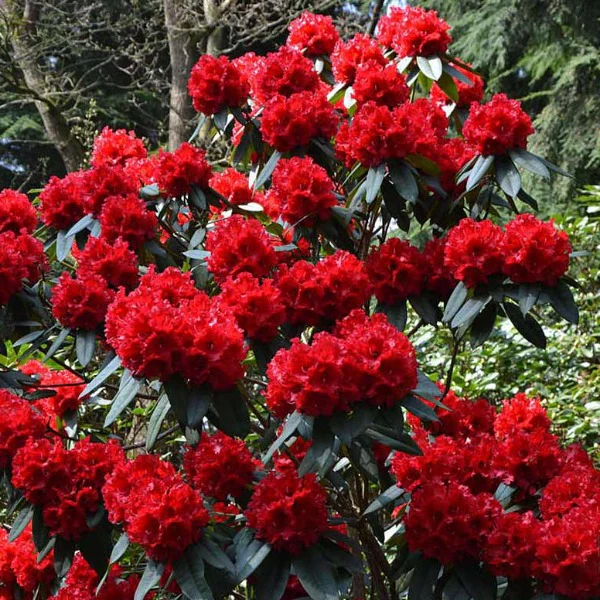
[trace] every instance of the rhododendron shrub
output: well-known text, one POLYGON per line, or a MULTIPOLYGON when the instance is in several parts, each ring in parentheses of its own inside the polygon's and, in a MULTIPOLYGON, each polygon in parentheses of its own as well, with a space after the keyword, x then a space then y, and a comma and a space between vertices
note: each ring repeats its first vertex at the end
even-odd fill
POLYGON ((589 600, 600 597, 600 474, 581 447, 562 445, 540 399, 520 393, 509 399, 462 398, 453 391, 456 354, 467 344, 481 346, 498 326, 511 323, 526 340, 543 349, 547 342, 542 324, 549 318, 579 319, 568 271, 573 250, 567 235, 552 221, 536 217, 537 202, 521 188, 523 169, 548 179, 556 167, 526 150, 534 128, 520 103, 502 94, 486 95, 484 79, 451 52, 452 31, 436 12, 395 6, 381 19, 373 37, 362 33, 342 40, 331 17, 304 13, 291 23, 285 45, 263 56, 201 57, 190 74, 189 90, 204 139, 224 138, 234 147, 229 160, 211 164, 196 135, 176 149, 149 153, 145 141, 130 130, 102 128, 81 171, 50 178, 38 197, 9 189, 0 192, 0 311, 6 351, 0 372, 0 469, 6 509, 0 536, 0 598, 123 599, 394 600, 559 598, 589 600), (414 335, 426 329, 440 360, 429 366, 414 335))

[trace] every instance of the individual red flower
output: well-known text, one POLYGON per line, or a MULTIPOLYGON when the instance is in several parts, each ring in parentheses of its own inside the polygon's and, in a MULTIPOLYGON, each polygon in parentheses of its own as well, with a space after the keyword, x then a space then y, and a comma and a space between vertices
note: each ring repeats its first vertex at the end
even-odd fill
POLYGON ((233 168, 228 168, 220 172, 213 174, 210 180, 210 187, 224 197, 231 204, 236 206, 249 204, 251 202, 261 200, 250 186, 247 176, 233 168))
POLYGON ((453 483, 445 485, 435 481, 424 485, 412 494, 409 511, 405 519, 406 530, 405 535, 410 551, 420 551, 424 557, 437 559, 443 564, 457 563, 469 558, 477 558, 492 528, 495 516, 501 512, 502 506, 489 494, 473 495, 467 487, 453 483))
MULTIPOLYGON (((456 103, 457 108, 467 108, 473 103, 478 103, 482 101, 484 96, 484 81, 480 76, 464 68, 457 65, 452 65, 452 67, 464 75, 471 83, 471 85, 456 78, 454 80, 458 94, 458 100, 456 103)), ((435 102, 443 105, 453 102, 439 86, 436 82, 433 84, 431 92, 431 99, 435 102)))
POLYGON ((437 12, 433 10, 426 10, 420 7, 408 7, 393 7, 388 15, 382 16, 379 22, 378 40, 382 44, 393 48, 396 53, 401 57, 429 56, 445 54, 452 39, 449 34, 450 26, 438 16, 437 12))
POLYGON ((502 229, 489 220, 475 221, 467 217, 449 231, 446 242, 444 264, 450 271, 455 279, 463 282, 468 288, 487 283, 490 276, 501 273, 504 260, 504 256, 501 249, 504 236, 502 229))
POLYGON ((4 469, 9 466, 16 452, 23 446, 29 438, 40 438, 46 430, 46 422, 42 415, 33 407, 31 403, 3 389, 0 389, 0 469, 4 469))
POLYGON ((464 190, 466 182, 457 183, 456 180, 458 174, 468 161, 472 159, 474 155, 473 150, 467 146, 462 138, 453 138, 451 139, 443 139, 435 149, 434 147, 427 157, 436 162, 440 168, 439 181, 444 191, 452 198, 457 198, 464 190))
POLYGON ((170 463, 166 463, 156 456, 148 455, 141 455, 116 467, 107 480, 103 490, 104 499, 109 518, 113 523, 123 522, 124 528, 132 542, 139 544, 143 547, 149 557, 156 561, 171 562, 179 559, 188 546, 196 542, 202 534, 202 529, 209 523, 209 515, 203 504, 201 495, 183 481, 181 476, 170 463))
POLYGON ((55 578, 54 565, 54 553, 52 549, 40 562, 37 558, 38 554, 33 541, 31 525, 28 525, 16 541, 11 544, 12 548, 12 557, 11 566, 16 582, 24 592, 32 594, 39 585, 49 593, 51 584, 55 578))
POLYGON ((0 599, 13 600, 13 587, 15 583, 15 576, 13 572, 11 564, 14 556, 14 543, 9 542, 8 532, 4 528, 0 528, 0 599), (3 590, 6 592, 6 596, 1 595, 3 590))
POLYGON ((447 238, 433 238, 426 243, 423 249, 422 256, 425 263, 425 285, 426 289, 432 292, 442 300, 447 300, 455 287, 457 282, 444 263, 444 257, 447 238))
POLYGON ((318 482, 314 474, 308 474, 302 477, 293 472, 278 473, 272 472, 257 485, 245 513, 249 526, 255 529, 257 538, 267 541, 275 550, 297 555, 304 549, 315 544, 327 528, 326 492, 318 482))
POLYGON ((0 233, 7 231, 11 231, 16 234, 20 234, 22 230, 32 234, 37 224, 37 215, 33 206, 26 195, 20 192, 9 189, 0 190, 0 233))
POLYGON ((330 218, 332 207, 337 205, 338 201, 334 194, 334 184, 323 167, 317 164, 309 157, 295 157, 288 159, 280 159, 272 175, 272 185, 269 191, 266 204, 267 208, 267 213, 274 221, 281 217, 286 222, 293 225, 298 224, 304 227, 309 227, 315 224, 316 220, 325 220, 330 218))
POLYGON ((160 151, 155 162, 156 180, 161 190, 168 197, 176 197, 190 192, 192 184, 204 190, 208 187, 212 172, 212 168, 205 158, 206 152, 187 143, 183 143, 173 152, 160 151))
POLYGON ((383 66, 377 62, 367 62, 359 66, 356 71, 356 77, 353 87, 353 96, 359 107, 372 100, 376 105, 382 105, 392 108, 409 100, 409 89, 406 83, 406 77, 399 73, 395 65, 391 64, 383 66))
POLYGON ((411 296, 419 296, 424 288, 426 272, 425 261, 419 250, 408 242, 397 238, 390 238, 385 243, 371 251, 366 261, 366 269, 376 297, 383 304, 393 305, 411 296))
POLYGON ((276 284, 281 292, 287 308, 287 321, 292 324, 327 325, 347 315, 350 311, 363 305, 371 296, 371 288, 363 263, 353 255, 345 251, 339 251, 314 264, 301 260, 296 262, 289 268, 282 266, 277 273, 276 284))
POLYGON ((129 160, 141 160, 146 158, 147 154, 143 141, 135 136, 133 131, 127 132, 124 128, 114 131, 108 127, 104 127, 101 133, 94 141, 90 164, 94 167, 98 167, 102 165, 120 165, 124 166, 129 160))
POLYGON ((188 90, 196 110, 206 115, 212 115, 218 113, 227 108, 233 108, 241 106, 246 102, 250 91, 248 80, 236 65, 225 56, 216 58, 209 55, 202 55, 192 69, 188 85, 188 90))
POLYGON ((108 307, 114 297, 114 292, 110 290, 105 280, 99 275, 92 273, 80 273, 74 280, 68 273, 64 272, 60 277, 52 292, 52 312, 55 318, 65 327, 75 329, 94 330, 104 319, 108 307))
POLYGON ((184 469, 190 485, 205 495, 223 501, 229 496, 235 499, 240 497, 251 483, 256 466, 256 462, 248 448, 242 440, 231 438, 220 431, 212 435, 203 435, 199 443, 194 447, 187 447, 184 456, 184 469))
POLYGON ((499 515, 488 534, 483 547, 483 559, 487 567, 494 575, 508 577, 512 580, 526 579, 531 577, 533 563, 535 559, 536 546, 539 539, 540 524, 532 512, 521 513, 513 512, 499 515))
POLYGON ((132 193, 125 196, 112 196, 106 200, 99 218, 102 233, 101 235, 106 241, 111 242, 121 239, 128 243, 132 250, 138 250, 144 242, 154 238, 157 224, 157 218, 155 214, 147 209, 143 200, 132 193))
POLYGON ((212 252, 207 260, 208 269, 213 275, 216 281, 221 283, 229 276, 234 277, 243 272, 247 272, 257 277, 265 277, 278 262, 271 237, 258 220, 246 219, 240 215, 233 215, 229 218, 219 221, 206 237, 206 250, 212 252))
POLYGON ((334 50, 331 55, 331 59, 333 72, 336 82, 352 85, 355 80, 358 67, 365 64, 378 64, 385 67, 388 63, 383 54, 383 52, 377 41, 364 34, 357 33, 353 38, 346 42, 341 40, 336 43, 334 50))
POLYGON ((476 104, 471 106, 469 115, 463 126, 463 135, 466 143, 472 147, 477 154, 484 155, 501 155, 514 148, 526 149, 528 136, 534 133, 531 119, 523 110, 519 101, 510 99, 504 94, 496 94, 488 103, 480 105, 476 104))
POLYGON ((264 104, 273 98, 280 96, 288 98, 295 94, 302 92, 317 92, 323 87, 319 76, 314 69, 312 62, 299 51, 289 47, 282 46, 275 52, 270 53, 256 64, 256 69, 252 79, 252 93, 254 100, 260 104, 264 104))
POLYGON ((221 294, 215 298, 216 305, 223 311, 232 313, 239 326, 249 338, 265 343, 270 341, 277 335, 278 327, 284 323, 286 313, 285 306, 281 293, 271 280, 267 279, 260 281, 249 273, 240 273, 236 278, 227 278, 221 287, 221 294))
POLYGON ((288 27, 289 35, 286 42, 287 46, 300 51, 305 51, 306 56, 315 56, 328 55, 332 53, 336 44, 340 37, 331 17, 326 15, 319 15, 306 11, 301 16, 293 20, 288 27))
POLYGON ((107 284, 115 288, 124 287, 130 289, 136 286, 138 278, 138 267, 136 255, 122 239, 118 239, 111 243, 107 242, 105 238, 90 237, 83 250, 78 250, 75 245, 73 254, 78 263, 78 273, 91 273, 96 274, 103 278, 107 284))
POLYGON ((24 233, 17 235, 11 231, 0 232, 0 280, 2 284, 0 288, 0 306, 6 305, 12 296, 20 291, 26 281, 31 284, 36 283, 47 267, 47 260, 44 254, 43 244, 28 233, 24 233))
POLYGON ((568 270, 570 254, 572 250, 567 233, 556 228, 552 220, 545 222, 538 219, 533 214, 525 213, 517 216, 506 225, 502 249, 504 256, 504 264, 503 271, 514 283, 541 283, 548 286, 555 286, 559 280, 568 270))
POLYGON ((581 465, 573 466, 568 465, 557 476, 550 480, 542 492, 542 497, 539 504, 544 520, 564 515, 576 508, 593 508, 600 509, 600 499, 597 494, 600 484, 600 472, 592 466, 585 466, 581 465))
POLYGON ((41 216, 45 225, 60 230, 68 229, 82 218, 86 211, 84 192, 85 174, 80 171, 69 173, 64 178, 52 177, 39 195, 41 216))
POLYGON ((498 439, 506 439, 512 436, 517 432, 531 433, 538 432, 549 433, 551 422, 547 414, 538 397, 530 397, 523 393, 517 393, 514 397, 503 401, 502 410, 496 415, 494 427, 495 434, 498 439))
POLYGON ((116 197, 122 197, 137 196, 140 188, 140 181, 130 173, 130 168, 126 168, 119 164, 103 164, 87 171, 83 174, 82 185, 86 212, 90 213, 96 216, 100 214, 105 203, 109 198, 116 197))
POLYGON ((293 93, 289 98, 279 95, 272 98, 266 103, 262 116, 261 127, 264 140, 275 149, 281 152, 287 152, 297 147, 307 145, 311 139, 319 137, 329 139, 336 133, 338 117, 334 109, 322 92, 306 92, 293 93))

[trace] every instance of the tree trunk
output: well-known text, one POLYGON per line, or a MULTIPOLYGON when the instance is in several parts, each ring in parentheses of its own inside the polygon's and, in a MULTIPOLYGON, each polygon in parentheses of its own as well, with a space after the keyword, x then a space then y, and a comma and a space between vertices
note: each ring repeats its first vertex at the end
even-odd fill
POLYGON ((188 139, 191 132, 190 124, 195 114, 187 88, 190 72, 194 64, 195 55, 193 42, 190 29, 185 25, 183 10, 180 0, 163 0, 166 28, 170 53, 171 79, 169 115, 169 138, 168 142, 169 150, 173 151, 182 143, 188 139))
MULTIPOLYGON (((15 29, 15 34, 11 40, 11 45, 14 52, 14 60, 23 74, 25 82, 35 100, 35 104, 40 116, 49 139, 57 149, 61 156, 67 171, 73 171, 79 168, 84 158, 84 150, 80 142, 74 137, 64 116, 59 108, 50 100, 44 75, 39 66, 34 49, 35 41, 34 37, 37 18, 37 7, 34 1, 26 0, 21 25, 15 29)), ((10 15, 10 11, 6 10, 10 4, 4 0, 0 0, 0 7, 10 15)), ((13 19, 19 17, 13 14, 13 19)))

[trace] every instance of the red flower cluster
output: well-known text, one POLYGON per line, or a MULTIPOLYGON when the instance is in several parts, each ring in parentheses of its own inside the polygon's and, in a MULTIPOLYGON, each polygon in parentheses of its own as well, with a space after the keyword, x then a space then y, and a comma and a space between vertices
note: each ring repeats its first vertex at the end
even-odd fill
POLYGON ((294 157, 289 159, 280 159, 272 175, 272 185, 267 196, 266 211, 273 220, 282 219, 289 224, 307 227, 313 226, 317 219, 325 220, 331 217, 331 208, 339 204, 334 194, 334 184, 324 168, 315 163, 311 157, 294 157))
POLYGON ((46 421, 38 411, 27 401, 0 388, 0 469, 4 469, 9 466, 16 452, 23 447, 28 439, 41 437, 46 429, 46 421))
POLYGON ((233 316, 218 310, 207 295, 195 288, 189 274, 184 274, 174 268, 169 268, 158 275, 151 269, 141 278, 139 286, 128 296, 121 290, 108 310, 106 322, 106 337, 121 359, 123 364, 136 375, 166 381, 178 372, 196 386, 206 383, 219 390, 231 388, 245 372, 241 364, 246 354, 242 332, 237 326, 233 316))
POLYGON ((268 278, 261 282, 249 273, 242 273, 234 278, 228 278, 221 286, 221 294, 215 298, 215 303, 222 312, 232 314, 235 318, 238 325, 250 339, 267 343, 277 335, 278 327, 284 323, 286 313, 282 295, 278 288, 268 278))
POLYGON ((261 203, 262 199, 259 194, 255 194, 254 190, 250 187, 248 177, 234 168, 228 168, 221 172, 213 174, 210 180, 210 187, 221 195, 231 204, 236 206, 249 204, 254 201, 261 203))
POLYGON ((94 330, 103 322, 109 305, 114 297, 114 292, 108 286, 107 282, 98 274, 91 272, 80 272, 74 280, 67 272, 63 272, 52 292, 52 312, 55 318, 65 327, 75 329, 94 330))
POLYGON ((327 496, 325 491, 316 479, 315 475, 311 474, 300 477, 292 471, 283 473, 271 472, 256 487, 245 513, 249 526, 256 530, 256 538, 267 541, 276 551, 283 551, 293 555, 299 554, 303 549, 316 543, 321 535, 327 530, 327 510, 326 506, 327 496))
POLYGON ((67 174, 64 178, 52 177, 39 195, 42 220, 48 226, 60 230, 68 229, 83 217, 86 211, 84 192, 84 182, 85 174, 79 171, 67 174))
POLYGON ((207 115, 212 115, 218 113, 227 108, 239 107, 246 102, 250 90, 248 82, 242 71, 224 55, 218 58, 203 54, 192 69, 188 85, 188 90, 196 110, 207 115))
POLYGON ((276 284, 280 291, 287 309, 287 321, 292 324, 325 325, 345 316, 352 310, 361 306, 368 301, 371 294, 371 286, 362 261, 346 251, 339 251, 314 264, 301 260, 293 264, 291 268, 281 265, 276 277, 276 284))
POLYGON ((274 240, 257 220, 251 219, 246 219, 240 215, 234 215, 219 222, 209 232, 206 239, 206 249, 211 253, 207 260, 208 268, 217 282, 221 283, 229 276, 234 277, 241 273, 247 272, 256 277, 267 276, 278 261, 274 248, 274 240))
POLYGON ((142 546, 150 558, 163 562, 177 560, 189 546, 200 538, 203 529, 209 522, 209 515, 203 505, 202 497, 186 483, 172 465, 153 455, 140 455, 135 460, 125 462, 116 467, 104 485, 103 492, 105 503, 111 522, 116 523, 122 522, 131 541, 142 546))
MULTIPOLYGON (((458 79, 454 79, 458 94, 458 101, 455 105, 460 108, 467 108, 473 103, 478 103, 482 101, 484 96, 484 81, 480 76, 473 73, 464 68, 457 65, 451 65, 458 71, 464 75, 467 79, 471 81, 471 85, 458 79)), ((431 92, 431 97, 432 101, 442 104, 447 104, 452 102, 438 84, 434 83, 431 92)))
POLYGON ((221 432, 217 432, 213 435, 204 435, 195 447, 188 447, 184 455, 184 469, 190 485, 205 495, 223 501, 229 496, 235 499, 240 497, 251 483, 257 464, 250 451, 243 441, 232 438, 221 432))
POLYGON ((423 249, 422 255, 426 266, 426 288, 438 296, 442 301, 448 299, 452 291, 456 285, 456 280, 448 269, 444 266, 444 257, 447 238, 433 238, 426 243, 423 249))
POLYGON ((21 233, 23 229, 28 233, 32 233, 37 225, 37 216, 36 212, 28 198, 25 194, 9 189, 0 190, 0 233, 11 231, 16 234, 21 233))
POLYGON ((22 289, 25 281, 31 284, 36 283, 47 267, 47 262, 42 243, 26 232, 16 234, 11 230, 0 233, 0 280, 2 284, 0 288, 0 306, 7 304, 11 297, 22 289))
POLYGON ((313 92, 305 91, 294 94, 289 97, 279 95, 274 97, 266 103, 262 116, 262 135, 265 141, 275 149, 281 152, 287 152, 299 146, 305 146, 314 138, 321 137, 329 139, 336 133, 338 117, 333 107, 322 92, 313 92))
POLYGON ((94 141, 90 164, 94 167, 98 167, 104 165, 119 165, 123 166, 128 162, 132 160, 142 160, 146 158, 147 154, 143 141, 136 137, 134 132, 122 129, 114 131, 106 126, 94 141))
POLYGON ((388 61, 384 57, 382 49, 375 40, 364 34, 359 33, 347 42, 341 40, 336 43, 334 50, 331 56, 332 69, 336 82, 352 85, 355 81, 357 73, 357 69, 362 65, 369 65, 374 69, 376 64, 384 67, 388 65, 388 61))
POLYGON ((436 11, 407 6, 403 8, 393 7, 388 15, 381 17, 378 29, 378 39, 381 44, 392 48, 401 57, 408 57, 441 55, 445 54, 452 39, 448 32, 451 27, 439 17, 436 11))
POLYGON ((391 109, 409 100, 409 89, 406 82, 406 77, 399 73, 395 65, 391 64, 383 66, 376 62, 368 62, 360 65, 357 69, 352 95, 359 107, 371 101, 378 105, 386 106, 391 109))
POLYGON ((160 189, 168 197, 177 197, 189 193, 192 185, 204 189, 208 188, 212 172, 212 168, 205 158, 206 152, 187 143, 183 143, 173 152, 160 151, 155 162, 155 177, 160 189))
POLYGON ((510 99, 504 94, 495 94, 490 102, 482 105, 475 104, 471 106, 469 116, 465 122, 463 129, 463 135, 466 143, 471 146, 476 153, 482 155, 501 155, 514 148, 527 148, 527 137, 535 132, 530 118, 523 110, 519 101, 510 99))
POLYGON ((133 250, 138 250, 144 242, 154 238, 157 224, 156 214, 147 209, 144 201, 135 194, 129 194, 125 196, 112 196, 106 199, 99 218, 102 230, 102 237, 112 243, 119 239, 126 241, 133 250))
POLYGON ((54 444, 45 439, 29 440, 16 454, 13 461, 12 484, 22 491, 26 499, 33 504, 41 506, 45 525, 49 528, 51 535, 59 535, 66 540, 77 540, 89 530, 86 519, 97 512, 101 505, 101 489, 108 474, 125 459, 121 448, 116 442, 102 443, 93 443, 87 439, 77 441, 71 450, 65 450, 59 442, 54 444))
MULTIPOLYGON (((128 167, 124 167, 119 164, 114 165, 104 164, 83 173, 81 185, 81 191, 84 197, 85 207, 86 212, 98 216, 102 211, 104 204, 109 198, 118 197, 126 198, 130 196, 137 196, 140 188, 140 180, 130 172, 132 163, 128 163, 128 167)), ((149 159, 145 164, 152 164, 149 159)))
POLYGON ((313 14, 307 11, 291 22, 288 28, 289 34, 287 41, 287 46, 300 51, 305 51, 306 56, 315 56, 328 55, 332 53, 336 44, 340 37, 330 16, 313 14))
POLYGON ((468 161, 472 159, 474 154, 471 148, 467 146, 462 138, 443 139, 438 147, 427 152, 428 157, 436 162, 440 169, 439 180, 442 187, 450 196, 453 199, 457 198, 464 190, 466 182, 457 183, 456 180, 457 175, 468 161))

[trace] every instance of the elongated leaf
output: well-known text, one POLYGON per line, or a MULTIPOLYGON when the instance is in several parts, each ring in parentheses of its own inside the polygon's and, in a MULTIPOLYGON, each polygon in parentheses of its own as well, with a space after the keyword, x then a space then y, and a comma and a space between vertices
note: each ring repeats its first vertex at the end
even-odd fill
POLYGON ((112 546, 109 529, 102 527, 88 532, 79 540, 79 550, 88 563, 96 572, 101 578, 109 565, 109 561, 112 550, 112 546))
POLYGON ((182 557, 173 563, 173 567, 175 578, 185 596, 191 600, 213 600, 213 594, 204 577, 204 562, 201 554, 195 544, 187 548, 182 557))
POLYGON ((269 462, 273 456, 288 439, 293 436, 303 418, 302 414, 298 412, 293 412, 287 419, 283 428, 282 432, 276 440, 271 446, 263 458, 263 465, 269 462))
POLYGON ((163 422, 169 412, 170 406, 168 398, 166 394, 162 394, 159 399, 148 422, 148 428, 146 442, 146 450, 149 451, 153 448, 160 431, 163 422))
POLYGON ((71 249, 74 238, 73 236, 67 236, 65 231, 60 230, 62 231, 58 231, 56 241, 56 256, 58 261, 60 262, 64 261, 69 254, 71 249))
POLYGON ((9 536, 9 541, 14 542, 21 534, 27 526, 31 521, 33 517, 34 511, 34 507, 30 505, 20 511, 20 513, 17 516, 11 528, 9 536))
POLYGON ((445 310, 442 319, 444 323, 450 322, 462 306, 467 298, 468 294, 468 290, 461 280, 456 286, 446 304, 445 310))
POLYGON ((393 438, 374 429, 368 428, 366 433, 370 438, 378 442, 386 445, 395 450, 401 451, 414 456, 420 456, 423 454, 421 450, 411 437, 406 432, 397 437, 399 439, 393 438))
POLYGON ((523 168, 541 176, 547 179, 550 179, 550 171, 544 162, 535 155, 523 149, 517 148, 509 151, 509 155, 515 165, 523 168))
POLYGON ((541 287, 539 284, 521 284, 518 289, 519 305, 521 311, 523 315, 526 315, 536 303, 540 295, 541 287))
POLYGON ((440 58, 436 56, 427 58, 425 57, 418 56, 416 60, 417 60, 417 64, 421 72, 428 78, 435 81, 439 80, 443 72, 443 66, 442 62, 440 58))
POLYGON ((451 325, 454 329, 463 326, 468 326, 482 311, 485 307, 492 299, 490 295, 486 295, 484 296, 475 296, 467 300, 461 309, 456 314, 452 320, 451 325))
POLYGON ((290 570, 291 566, 289 557, 286 553, 276 552, 272 552, 263 562, 260 568, 256 571, 255 576, 256 581, 254 587, 256 600, 280 600, 284 593, 290 576, 290 570))
POLYGON ((390 177, 395 188, 399 195, 406 200, 414 204, 419 199, 419 190, 417 182, 411 168, 403 161, 391 160, 388 164, 390 177))
POLYGON ((216 419, 215 424, 226 433, 231 436, 245 438, 248 434, 250 430, 250 419, 246 400, 237 387, 232 389, 215 393, 215 400, 212 408, 216 411, 216 419))
POLYGON ((210 405, 213 400, 213 392, 210 388, 204 387, 194 387, 196 388, 191 388, 186 407, 186 425, 192 428, 199 428, 202 424, 204 418, 208 411, 210 405))
POLYGON ((338 600, 339 596, 338 589, 333 569, 327 562, 316 546, 311 546, 305 550, 299 555, 293 559, 293 568, 302 585, 308 593, 312 600, 338 600))
POLYGON ((571 323, 577 324, 579 320, 579 312, 570 288, 564 281, 559 281, 555 287, 546 290, 553 308, 558 314, 571 323))
POLYGON ((140 189, 139 194, 141 198, 146 199, 152 199, 156 198, 160 195, 160 191, 159 187, 157 183, 153 183, 145 186, 140 189))
POLYGON ((66 238, 71 238, 81 231, 88 228, 93 223, 95 219, 92 215, 88 214, 83 217, 68 230, 66 234, 66 238))
POLYGON ((261 188, 267 181, 271 176, 276 166, 282 155, 280 151, 274 151, 273 153, 257 177, 253 188, 257 189, 261 188))
POLYGON ((94 331, 88 331, 82 330, 78 332, 76 339, 76 353, 79 363, 84 367, 88 365, 94 353, 96 340, 96 336, 94 331))
POLYGON ((458 103, 459 97, 458 90, 455 82, 451 75, 444 71, 438 81, 438 85, 444 92, 454 103, 458 103))
POLYGON ((496 600, 496 594, 497 586, 495 577, 475 563, 464 563, 455 565, 455 571, 462 584, 474 600, 496 600))
POLYGON ((472 168, 467 180, 466 191, 469 191, 475 187, 483 178, 489 170, 494 160, 494 156, 479 156, 472 168))
POLYGON ((347 445, 351 443, 353 439, 364 432, 374 421, 378 411, 377 407, 366 403, 362 403, 356 405, 351 415, 342 412, 338 412, 333 415, 330 420, 330 425, 333 432, 347 445))
POLYGON ((333 566, 344 569, 350 573, 360 572, 364 570, 364 566, 360 558, 353 554, 352 554, 338 544, 326 538, 322 538, 319 543, 320 549, 325 557, 333 566))
POLYGON ((521 178, 517 169, 510 159, 510 158, 504 156, 502 157, 498 157, 495 162, 495 175, 497 183, 506 194, 512 198, 516 198, 521 188, 521 178))
POLYGON ((440 570, 440 565, 436 560, 421 558, 417 563, 410 581, 408 596, 408 600, 432 600, 438 579, 440 570))
POLYGON ((395 484, 385 490, 385 491, 365 509, 363 516, 376 512, 402 496, 404 490, 395 484))
POLYGON ((165 567, 164 563, 158 563, 149 558, 134 596, 134 600, 143 600, 148 592, 159 582, 165 567))
POLYGON ((110 556, 109 560, 109 564, 117 563, 124 554, 129 546, 129 539, 126 533, 122 533, 112 550, 110 556))
POLYGON ((254 540, 247 546, 236 562, 236 581, 241 582, 248 578, 261 564, 271 552, 271 548, 269 544, 258 540, 254 540))
POLYGON ((204 537, 196 544, 197 551, 198 550, 205 562, 213 566, 218 569, 224 570, 233 575, 235 575, 235 567, 228 555, 222 550, 220 546, 211 540, 204 537))
POLYGON ((420 296, 412 296, 408 299, 411 305, 419 316, 428 324, 435 325, 438 320, 438 310, 435 304, 425 293, 420 296))
MULTIPOLYGON (((110 410, 105 419, 104 427, 109 427, 121 414, 129 405, 136 396, 142 384, 141 380, 131 377, 129 377, 124 385, 122 385, 113 400, 110 410)), ((123 376, 125 379, 125 374, 130 373, 127 369, 123 376)))
POLYGON ((54 547, 54 567, 56 574, 59 579, 65 576, 71 567, 76 546, 74 542, 65 540, 60 537, 56 537, 54 547))
POLYGON ((439 421, 439 420, 434 410, 426 404, 414 396, 410 395, 401 400, 401 405, 414 415, 425 421, 432 422, 439 421))
POLYGON ((443 70, 451 76, 451 77, 460 81, 471 87, 474 85, 474 81, 462 72, 458 70, 455 66, 444 62, 443 70))
POLYGON ((503 306, 510 320, 522 336, 538 348, 545 349, 547 342, 543 330, 537 321, 529 314, 524 317, 517 306, 506 301, 503 306))
POLYGON ((493 329, 497 315, 497 306, 494 302, 490 302, 484 309, 475 319, 471 327, 471 335, 470 342, 472 348, 476 348, 485 342, 490 335, 493 329))
POLYGON ((42 329, 29 333, 15 341, 13 345, 15 348, 28 343, 32 342, 44 334, 45 330, 42 329))
POLYGON ((83 391, 80 395, 80 398, 88 395, 97 388, 121 366, 120 357, 116 356, 111 359, 107 365, 101 369, 101 370, 92 381, 88 383, 83 391))
POLYGON ((367 204, 371 204, 375 199, 381 187, 385 174, 386 165, 383 163, 376 167, 372 167, 367 171, 366 186, 366 200, 367 204))
POLYGON ((298 469, 298 473, 302 476, 313 470, 323 471, 332 458, 335 439, 328 422, 324 419, 320 418, 315 420, 313 427, 312 438, 312 443, 304 459, 298 469))
POLYGON ((418 380, 417 387, 412 392, 412 394, 433 402, 437 404, 436 399, 441 396, 441 392, 437 386, 425 373, 418 371, 418 380))
POLYGON ((56 537, 51 537, 48 541, 43 549, 39 551, 36 560, 36 564, 41 563, 44 558, 54 549, 56 541, 56 537))
POLYGON ((70 328, 66 328, 61 330, 55 339, 46 353, 44 358, 44 362, 50 358, 59 350, 63 343, 71 332, 70 328))
POLYGON ((406 325, 407 317, 407 309, 406 302, 402 301, 394 305, 379 304, 376 311, 385 314, 389 322, 400 331, 403 331, 406 325))
POLYGON ((175 376, 163 384, 164 391, 165 391, 172 409, 179 421, 185 425, 187 420, 187 406, 189 394, 189 388, 183 379, 179 376, 175 376))

